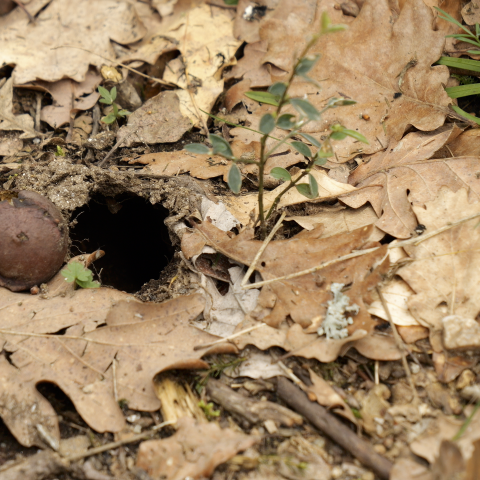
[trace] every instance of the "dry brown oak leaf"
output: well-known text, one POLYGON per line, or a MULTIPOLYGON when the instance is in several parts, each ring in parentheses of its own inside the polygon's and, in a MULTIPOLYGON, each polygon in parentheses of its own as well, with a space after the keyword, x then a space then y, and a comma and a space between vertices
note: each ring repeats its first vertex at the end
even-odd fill
MULTIPOLYGON (((345 162, 360 152, 374 153, 385 148, 392 138, 399 140, 411 124, 421 131, 431 131, 442 125, 449 111, 448 106, 451 102, 443 87, 449 77, 448 67, 432 66, 441 56, 445 40, 443 31, 433 31, 434 19, 431 9, 421 0, 406 0, 398 16, 391 10, 387 0, 366 0, 358 17, 351 23, 346 31, 322 36, 310 53, 322 55, 309 76, 321 84, 321 89, 311 83, 300 81, 293 83, 289 96, 300 97, 307 95, 308 100, 320 110, 331 97, 344 97, 356 100, 358 104, 326 111, 319 122, 313 122, 305 127, 305 132, 320 138, 331 124, 339 122, 350 129, 359 131, 368 138, 369 145, 361 144, 353 139, 333 142, 338 162, 345 162)), ((319 30, 321 10, 319 10, 312 27, 291 16, 285 21, 272 18, 267 20, 260 30, 261 41, 267 42, 267 52, 263 58, 263 64, 271 64, 287 72, 291 70, 293 60, 310 32, 319 30)), ((260 119, 271 107, 263 105, 252 116, 252 128, 258 129, 260 119)), ((272 81, 285 81, 287 76, 272 77, 272 81)), ((244 133, 236 129, 232 133, 240 138, 244 133)))
MULTIPOLYGON (((332 298, 330 287, 333 282, 341 283, 352 286, 347 292, 352 304, 356 303, 361 309, 354 317, 354 323, 349 328, 349 334, 358 329, 370 332, 376 324, 366 310, 365 303, 371 303, 370 292, 380 280, 380 276, 388 267, 386 256, 386 245, 368 254, 334 264, 319 271, 288 280, 281 280, 264 286, 259 297, 256 318, 273 327, 278 327, 289 316, 303 328, 318 329, 326 311, 326 302, 332 298)), ((373 227, 370 225, 350 232, 332 236, 324 239, 318 238, 322 232, 321 227, 308 232, 304 231, 290 239, 270 242, 255 267, 265 281, 308 269, 360 249, 367 242, 373 227)), ((248 227, 234 238, 207 222, 195 223, 195 228, 204 236, 208 244, 224 255, 249 266, 263 242, 253 239, 253 231, 248 227)), ((380 245, 375 242, 369 242, 368 247, 380 245)))
POLYGON ((470 200, 479 199, 480 193, 480 180, 475 173, 479 170, 479 157, 435 158, 435 153, 457 138, 461 130, 454 125, 447 125, 429 133, 417 132, 408 134, 399 142, 392 140, 385 152, 380 152, 371 157, 369 161, 357 168, 350 176, 349 181, 359 189, 340 199, 345 203, 355 209, 369 201, 380 218, 375 225, 382 230, 397 238, 407 238, 412 235, 417 224, 421 224, 411 205, 420 207, 435 198, 441 188, 445 186, 454 191, 464 188, 468 189, 470 200))
POLYGON ((177 432, 169 438, 145 441, 140 446, 136 466, 146 471, 150 477, 156 480, 182 480, 186 478, 209 478, 217 466, 227 461, 239 452, 247 449, 259 441, 259 437, 248 435, 228 428, 222 429, 214 422, 205 424, 197 423, 192 419, 186 417, 179 420, 177 432))
POLYGON ((29 11, 37 19, 33 24, 20 8, 16 8, 9 14, 0 18, 0 64, 14 66, 13 79, 17 85, 40 79, 52 82, 68 77, 78 82, 84 81, 89 65, 101 66, 116 57, 111 41, 124 45, 139 41, 145 33, 145 28, 139 19, 132 4, 123 0, 107 0, 100 2, 93 0, 80 0, 73 2, 69 0, 52 0, 42 11, 42 2, 32 2, 34 9, 29 11))
MULTIPOLYGON (((480 310, 480 298, 478 291, 480 264, 480 228, 477 227, 480 217, 452 228, 417 245, 404 248, 414 261, 397 272, 416 294, 409 297, 407 304, 411 313, 420 324, 430 329, 430 338, 434 351, 439 352, 443 350, 442 336, 443 328, 443 318, 450 315, 456 315, 469 319, 476 319, 480 310)), ((455 193, 445 188, 439 192, 437 198, 429 202, 423 207, 413 207, 419 221, 427 227, 426 232, 433 231, 459 219, 480 213, 480 202, 472 203, 465 188, 455 193)))
POLYGON ((180 298, 160 304, 143 304, 124 292, 106 288, 74 290, 59 273, 49 284, 47 298, 19 293, 0 288, 0 337, 4 353, 0 358, 0 416, 21 445, 45 447, 45 442, 37 430, 40 424, 57 443, 59 439, 58 419, 51 405, 35 388, 39 382, 53 382, 70 397, 78 412, 90 427, 99 432, 121 430, 125 424, 124 416, 115 398, 112 362, 116 361, 115 376, 118 398, 126 399, 131 408, 146 411, 156 411, 161 405, 154 392, 152 380, 157 373, 170 368, 204 368, 208 365, 199 358, 207 352, 194 352, 193 346, 208 343, 218 338, 189 326, 189 321, 195 319, 204 309, 204 298, 197 294, 180 298))

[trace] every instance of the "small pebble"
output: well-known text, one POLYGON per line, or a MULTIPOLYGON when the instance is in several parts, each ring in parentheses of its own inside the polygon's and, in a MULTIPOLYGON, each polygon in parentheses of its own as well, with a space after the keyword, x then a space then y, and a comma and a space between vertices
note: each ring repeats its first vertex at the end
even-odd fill
POLYGON ((378 454, 383 455, 386 453, 386 449, 384 445, 382 444, 377 444, 373 446, 373 448, 378 454))

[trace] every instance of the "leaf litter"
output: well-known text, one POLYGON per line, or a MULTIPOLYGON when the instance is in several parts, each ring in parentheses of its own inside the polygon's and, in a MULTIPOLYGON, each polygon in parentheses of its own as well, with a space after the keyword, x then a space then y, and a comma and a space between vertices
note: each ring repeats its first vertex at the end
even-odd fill
MULTIPOLYGON (((190 288, 172 290, 164 303, 144 303, 136 296, 110 288, 76 288, 59 273, 34 296, 0 289, 0 335, 2 339, 0 417, 22 445, 57 449, 61 443, 58 413, 35 386, 45 381, 60 386, 88 427, 97 432, 113 432, 123 440, 142 429, 133 413, 125 420, 121 402, 126 401, 131 412, 156 412, 161 406, 152 382, 161 371, 207 369, 221 351, 236 356, 256 347, 249 368, 219 375, 223 383, 255 403, 262 393, 275 402, 275 377, 284 376, 299 386, 312 404, 323 405, 366 430, 375 451, 395 462, 391 479, 420 472, 427 478, 443 478, 442 455, 452 455, 455 472, 472 472, 478 416, 465 402, 479 402, 477 379, 480 336, 475 276, 479 213, 478 134, 469 121, 452 112, 444 87, 451 81, 447 66, 435 65, 445 46, 445 35, 456 31, 432 9, 438 2, 411 0, 396 2, 264 2, 258 8, 243 0, 236 7, 222 2, 137 2, 81 3, 88 15, 83 16, 60 0, 51 1, 24 2, 35 23, 19 8, 0 18, 3 62, 13 68, 1 85, 2 113, 0 130, 17 132, 26 144, 16 146, 15 155, 26 148, 45 164, 11 163, 23 177, 5 177, 3 188, 40 188, 70 216, 75 207, 87 204, 89 197, 79 186, 93 171, 95 183, 109 182, 126 167, 135 188, 147 180, 195 177, 206 183, 188 183, 203 200, 183 199, 190 205, 167 220, 190 288), (305 131, 319 141, 336 122, 367 137, 369 143, 331 141, 336 155, 310 172, 320 186, 318 198, 308 200, 293 188, 277 205, 284 221, 268 244, 256 239, 252 226, 258 213, 258 169, 247 161, 260 155, 260 118, 274 108, 243 95, 252 88, 263 89, 286 79, 300 46, 317 26, 325 9, 335 22, 350 25, 347 31, 323 36, 313 51, 323 55, 309 75, 315 82, 294 81, 290 96, 307 98, 320 110, 332 95, 358 101, 351 107, 327 111, 305 131), (104 177, 89 162, 103 160, 96 149, 85 150, 86 137, 76 142, 84 167, 53 158, 43 132, 52 132, 40 119, 56 127, 75 128, 74 116, 81 110, 88 124, 102 64, 124 69, 121 77, 108 77, 108 88, 119 81, 160 89, 153 95, 143 96, 144 102, 123 125, 100 128, 120 143, 121 153, 104 177), (239 168, 248 185, 235 197, 222 188, 232 163, 219 156, 178 151, 192 127, 205 130, 208 114, 233 119, 235 126, 218 120, 211 125, 246 162, 239 168), (53 95, 53 105, 27 103, 23 92, 41 87, 53 95), (34 176, 49 164, 62 174, 35 183, 34 176), (62 187, 79 193, 66 203, 62 187), (409 451, 427 460, 429 467, 412 460, 409 451), (29 138, 42 137, 41 147, 30 147, 29 138), (267 361, 275 375, 261 376, 267 361), (408 372, 397 361, 407 353, 408 372), (48 44, 50 31, 58 32, 56 41, 48 44), (393 335, 396 326, 407 347, 393 335), (147 165, 133 176, 134 165, 147 165), (246 276, 246 268, 253 265, 254 274, 246 276)), ((220 426, 179 420, 170 438, 142 443, 136 462, 118 469, 128 476, 143 469, 156 479, 167 471, 168 478, 238 475, 252 469, 250 477, 309 478, 311 465, 336 478, 374 478, 343 458, 316 433, 299 426, 273 449, 275 459, 266 454, 264 433, 284 439, 285 426, 269 417, 248 428, 224 406, 220 426)), ((305 157, 286 144, 266 162, 266 209, 284 187, 270 174, 273 167, 287 168, 294 179, 305 157)), ((443 8, 460 20, 461 2, 453 1, 443 8)), ((69 259, 88 265, 96 255, 69 259)), ((286 132, 276 128, 270 135, 283 138, 286 132)), ((461 12, 466 20, 474 2, 461 12)), ((178 272, 167 286, 180 282, 178 272)))

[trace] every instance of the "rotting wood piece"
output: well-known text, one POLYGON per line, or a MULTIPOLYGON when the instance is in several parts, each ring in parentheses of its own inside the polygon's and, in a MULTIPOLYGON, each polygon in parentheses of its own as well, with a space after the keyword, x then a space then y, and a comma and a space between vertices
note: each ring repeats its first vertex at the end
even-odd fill
POLYGON ((339 445, 354 456, 367 467, 372 469, 380 478, 388 480, 393 464, 386 458, 375 452, 369 443, 359 437, 351 430, 339 420, 329 413, 327 409, 309 400, 305 393, 291 382, 283 377, 279 377, 277 381, 277 392, 280 398, 296 411, 300 413, 318 429, 327 435, 339 445))
POLYGON ((303 418, 296 413, 282 406, 272 402, 254 400, 236 392, 219 380, 209 379, 207 386, 207 393, 210 398, 217 403, 233 414, 238 415, 245 419, 251 424, 255 424, 269 420, 273 420, 277 426, 280 425, 291 427, 295 425, 299 425, 303 423, 303 418))

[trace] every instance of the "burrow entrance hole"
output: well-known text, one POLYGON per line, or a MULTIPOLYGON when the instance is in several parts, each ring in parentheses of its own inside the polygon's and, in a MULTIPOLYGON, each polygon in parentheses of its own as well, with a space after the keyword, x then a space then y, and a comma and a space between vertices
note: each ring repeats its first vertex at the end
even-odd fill
POLYGON ((169 211, 160 205, 154 205, 139 196, 128 194, 122 194, 114 198, 95 194, 88 203, 74 211, 71 217, 77 223, 70 230, 71 252, 74 256, 101 250, 105 251, 105 256, 98 260, 90 267, 94 273, 98 274, 102 284, 129 293, 137 293, 145 283, 153 279, 159 279, 161 273, 171 260, 175 251, 169 237, 168 230, 164 223, 169 211))

